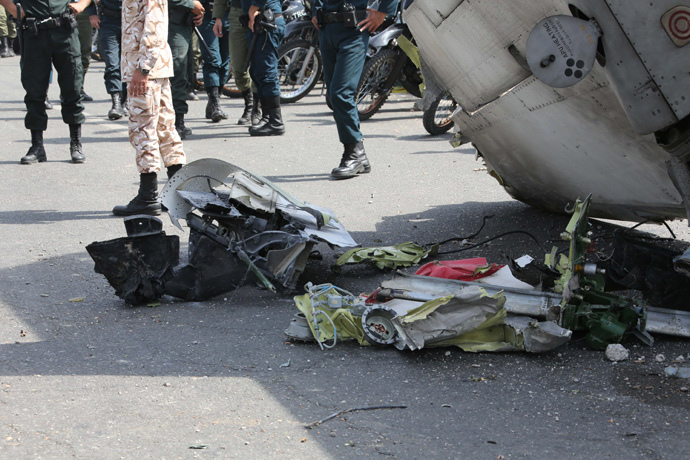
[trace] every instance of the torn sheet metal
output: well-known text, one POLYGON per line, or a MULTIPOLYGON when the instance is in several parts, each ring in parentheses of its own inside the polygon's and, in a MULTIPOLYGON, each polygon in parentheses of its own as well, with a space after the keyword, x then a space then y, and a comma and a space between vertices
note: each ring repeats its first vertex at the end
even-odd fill
POLYGON ((185 199, 185 192, 200 192, 214 199, 218 196, 225 204, 235 201, 256 211, 271 213, 278 211, 296 225, 305 227, 299 231, 309 237, 313 237, 334 246, 346 248, 358 246, 336 217, 334 212, 328 209, 301 201, 262 176, 250 173, 239 167, 221 160, 208 158, 195 161, 186 165, 167 182, 160 195, 160 202, 167 207, 171 222, 182 230, 180 223, 196 206, 185 199))
POLYGON ((540 321, 530 318, 507 315, 506 305, 507 300, 502 291, 490 296, 484 288, 477 285, 463 287, 452 295, 437 298, 422 304, 407 300, 394 299, 386 304, 398 313, 396 324, 401 340, 395 343, 398 349, 408 348, 413 350, 433 346, 457 346, 467 352, 492 351, 524 351, 538 353, 551 350, 569 341, 571 337, 571 331, 562 328, 552 321, 540 321))
POLYGON ((131 303, 134 299, 138 303, 155 300, 165 294, 188 300, 202 300, 230 291, 243 283, 251 273, 266 289, 276 292, 274 283, 292 290, 304 270, 312 248, 320 242, 339 247, 353 247, 357 244, 330 210, 300 201, 261 176, 254 175, 234 165, 215 159, 202 159, 184 166, 168 181, 161 194, 161 202, 167 207, 173 224, 182 229, 180 220, 184 219, 189 229, 188 263, 165 272, 165 279, 147 266, 148 252, 154 252, 158 258, 164 258, 166 267, 177 265, 179 256, 177 248, 175 254, 164 253, 154 244, 144 244, 137 249, 142 256, 134 262, 128 259, 121 263, 120 269, 126 273, 129 269, 133 272, 147 271, 149 281, 156 285, 158 289, 148 289, 143 298, 121 295, 116 285, 117 294, 131 303))
POLYGON ((331 348, 340 340, 355 339, 361 344, 395 345, 399 349, 417 350, 422 348, 442 346, 457 346, 466 351, 517 351, 540 352, 552 349, 570 340, 570 332, 559 327, 554 322, 539 322, 535 320, 506 318, 505 297, 501 292, 491 295, 477 286, 471 286, 446 296, 434 298, 426 302, 400 299, 395 299, 366 306, 364 296, 355 296, 331 285, 313 286, 307 284, 308 293, 294 298, 296 305, 308 323, 313 336, 322 348, 331 348))
POLYGON ((337 259, 336 266, 340 266, 348 264, 369 263, 380 269, 395 269, 399 267, 408 267, 418 263, 429 255, 435 255, 438 250, 438 245, 428 249, 411 242, 407 242, 392 246, 378 247, 358 248, 350 250, 337 259))
POLYGON ((468 288, 473 286, 480 287, 486 290, 488 294, 493 295, 502 291, 506 298, 506 308, 509 314, 530 316, 536 318, 546 318, 548 313, 561 302, 562 296, 554 293, 538 291, 528 285, 530 289, 524 289, 484 283, 490 278, 484 278, 474 282, 461 281, 407 274, 399 272, 390 280, 386 280, 381 283, 381 287, 391 289, 403 291, 421 292, 436 297, 445 296, 464 288, 468 288))

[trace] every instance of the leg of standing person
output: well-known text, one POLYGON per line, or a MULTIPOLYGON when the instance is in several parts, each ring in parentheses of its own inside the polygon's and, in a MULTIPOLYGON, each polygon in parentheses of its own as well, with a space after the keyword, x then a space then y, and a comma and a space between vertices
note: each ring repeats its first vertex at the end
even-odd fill
MULTIPOLYGON (((93 32, 93 28, 90 23, 88 10, 85 10, 77 15, 79 42, 80 42, 81 60, 83 71, 82 82, 84 80, 90 64, 91 53, 93 32)), ((83 87, 79 90, 85 102, 93 101, 93 98, 84 92, 83 87)))
MULTIPOLYGON (((281 15, 275 21, 276 29, 266 29, 258 34, 257 43, 250 57, 250 74, 257 87, 257 92, 264 112, 264 116, 258 125, 250 127, 249 132, 251 136, 267 136, 282 135, 285 131, 280 104, 280 91, 277 68, 278 62, 278 48, 282 42, 285 29, 285 22, 281 15)), ((246 40, 250 41, 253 32, 249 32, 246 40)))
POLYGON ((48 31, 39 31, 38 35, 25 34, 24 47, 31 55, 31 59, 25 59, 26 52, 22 53, 20 61, 21 81, 26 93, 24 100, 27 111, 25 118, 25 126, 31 133, 31 146, 26 154, 20 160, 21 164, 31 164, 48 161, 43 142, 43 133, 47 128, 46 101, 51 71, 51 65, 50 40, 48 31))
POLYGON ((159 215, 162 208, 157 199, 157 177, 162 160, 167 170, 168 179, 172 176, 187 162, 180 137, 175 128, 175 113, 172 102, 170 82, 166 79, 149 79, 145 95, 129 97, 130 105, 129 136, 131 145, 135 148, 137 166, 140 176, 139 192, 126 206, 114 206, 113 214, 120 216, 127 216, 140 214, 159 215))
POLYGON ((162 81, 168 79, 148 79, 146 91, 142 96, 132 96, 128 98, 130 106, 129 129, 129 139, 136 152, 136 163, 140 176, 140 181, 138 193, 126 206, 114 206, 112 213, 119 216, 125 216, 141 214, 152 215, 160 215, 161 207, 157 200, 157 174, 160 170, 160 163, 161 159, 158 135, 157 134, 162 81))
POLYGON ((244 69, 248 53, 247 35, 240 23, 240 17, 243 13, 241 7, 231 5, 228 11, 228 31, 229 47, 233 78, 237 87, 242 93, 245 105, 244 110, 237 123, 239 125, 246 125, 250 123, 253 125, 257 125, 262 117, 259 98, 253 89, 249 71, 244 69))
POLYGON ((187 96, 190 83, 188 80, 188 67, 191 56, 191 29, 188 25, 175 24, 171 23, 169 26, 168 42, 172 52, 173 60, 174 75, 170 80, 173 103, 175 111, 176 122, 175 125, 182 140, 192 134, 191 129, 187 128, 184 121, 185 116, 188 112, 187 96))
POLYGON ((198 101, 199 98, 196 92, 195 81, 196 83, 196 76, 199 69, 199 65, 201 61, 201 52, 198 37, 192 30, 191 41, 190 56, 188 60, 187 72, 187 78, 190 83, 188 90, 187 97, 187 101, 198 101))
POLYGON ((81 127, 85 120, 83 112, 82 95, 84 73, 79 53, 80 44, 77 30, 66 30, 62 28, 53 29, 53 64, 57 73, 57 78, 62 98, 61 103, 62 107, 61 112, 64 123, 69 124, 70 136, 70 154, 72 163, 84 163, 85 159, 81 142, 81 127))
POLYGON ((228 33, 227 18, 223 19, 223 38, 221 39, 215 36, 213 29, 215 22, 212 16, 212 8, 206 7, 203 23, 199 26, 199 30, 207 45, 211 54, 208 53, 205 47, 201 48, 203 63, 203 70, 204 86, 208 96, 208 102, 206 107, 205 118, 210 119, 215 123, 228 118, 227 114, 221 109, 220 102, 220 86, 227 81, 229 60, 228 42, 226 38, 228 33))
POLYGON ((108 113, 108 118, 112 120, 117 120, 121 118, 125 115, 122 103, 123 86, 121 82, 120 62, 121 58, 121 19, 116 17, 104 14, 101 17, 99 38, 101 43, 102 55, 105 64, 104 79, 105 87, 112 100, 112 106, 108 113))
POLYGON ((4 7, 0 6, 0 57, 4 58, 16 56, 13 49, 13 42, 16 35, 16 30, 14 26, 14 22, 11 18, 10 15, 4 7))
POLYGON ((341 23, 331 23, 326 25, 321 32, 320 39, 324 70, 324 78, 327 88, 327 96, 333 108, 333 116, 338 130, 339 140, 345 146, 340 165, 331 172, 331 176, 335 179, 341 179, 353 177, 360 173, 369 173, 371 168, 363 146, 359 117, 355 100, 356 90, 366 57, 366 51, 368 46, 369 34, 361 32, 357 29, 347 28, 341 23))

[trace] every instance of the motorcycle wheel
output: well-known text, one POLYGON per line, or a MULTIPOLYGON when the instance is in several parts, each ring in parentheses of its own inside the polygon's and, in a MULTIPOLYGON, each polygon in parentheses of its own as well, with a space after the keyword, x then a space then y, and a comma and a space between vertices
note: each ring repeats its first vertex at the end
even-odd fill
POLYGON ((290 103, 298 101, 307 95, 316 85, 320 77, 322 70, 322 64, 320 51, 318 47, 313 49, 315 50, 307 63, 303 77, 298 76, 302 69, 308 56, 311 43, 306 40, 297 40, 285 43, 278 48, 278 76, 280 87, 281 96, 280 97, 281 103, 290 103))
POLYGON ((391 91, 382 89, 384 84, 394 67, 398 54, 393 49, 383 49, 373 56, 368 61, 364 66, 357 89, 356 102, 360 120, 361 121, 367 120, 377 113, 388 97, 391 91))
POLYGON ((234 77, 232 75, 232 67, 230 62, 229 77, 225 85, 221 89, 221 93, 225 96, 232 98, 242 98, 242 92, 236 85, 234 77))
POLYGON ((424 113, 423 118, 423 125, 429 134, 434 135, 444 134, 454 126, 454 122, 450 118, 457 107, 457 103, 448 92, 444 92, 436 98, 436 99, 424 113))

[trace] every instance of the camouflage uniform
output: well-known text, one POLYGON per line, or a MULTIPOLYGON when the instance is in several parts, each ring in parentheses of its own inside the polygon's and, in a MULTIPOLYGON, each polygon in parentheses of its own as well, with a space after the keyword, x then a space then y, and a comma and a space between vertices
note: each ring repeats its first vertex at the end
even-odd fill
POLYGON ((167 0, 123 0, 122 13, 122 82, 131 82, 134 72, 138 69, 149 70, 147 87, 145 95, 136 97, 129 95, 130 116, 129 131, 130 142, 136 151, 136 162, 140 173, 158 173, 161 169, 160 162, 162 158, 166 167, 185 164, 186 160, 181 140, 175 128, 175 116, 169 79, 173 74, 172 53, 167 42, 168 32, 168 9, 167 0))

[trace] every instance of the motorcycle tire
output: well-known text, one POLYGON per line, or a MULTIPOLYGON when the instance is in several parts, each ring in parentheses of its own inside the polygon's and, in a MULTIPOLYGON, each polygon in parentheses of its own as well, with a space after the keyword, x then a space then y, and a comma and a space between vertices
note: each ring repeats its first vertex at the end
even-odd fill
POLYGON ((367 120, 377 113, 390 95, 391 90, 384 90, 383 86, 389 76, 395 65, 398 55, 396 51, 391 49, 383 49, 377 53, 366 62, 363 69, 357 89, 355 102, 356 100, 360 121, 367 120))
POLYGON ((227 97, 232 98, 242 98, 242 92, 237 86, 234 78, 232 74, 232 63, 229 63, 229 77, 227 81, 221 89, 221 94, 227 97))
POLYGON ((319 80, 322 72, 322 63, 320 50, 317 46, 306 64, 305 73, 301 78, 299 75, 309 54, 311 43, 306 40, 295 40, 283 44, 278 49, 278 76, 281 96, 280 97, 281 103, 291 103, 296 102, 306 96, 315 86, 319 80))
POLYGON ((242 98, 242 91, 236 87, 234 78, 231 77, 221 89, 221 94, 230 98, 242 98))
POLYGON ((436 99, 424 113, 423 118, 423 125, 427 132, 432 135, 438 135, 446 133, 454 126, 454 122, 450 118, 457 107, 457 103, 448 92, 444 92, 436 98, 436 99))

